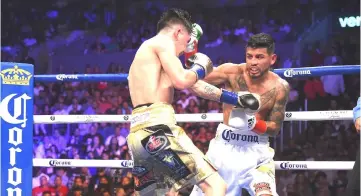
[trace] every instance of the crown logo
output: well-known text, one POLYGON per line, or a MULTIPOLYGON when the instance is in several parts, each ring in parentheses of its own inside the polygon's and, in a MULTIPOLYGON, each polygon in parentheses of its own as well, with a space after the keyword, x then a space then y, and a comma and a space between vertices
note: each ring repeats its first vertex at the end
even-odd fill
POLYGON ((0 73, 2 79, 2 83, 4 84, 15 85, 29 85, 30 81, 31 76, 32 77, 31 73, 25 70, 21 69, 16 65, 15 64, 14 68, 11 68, 3 70, 0 73))

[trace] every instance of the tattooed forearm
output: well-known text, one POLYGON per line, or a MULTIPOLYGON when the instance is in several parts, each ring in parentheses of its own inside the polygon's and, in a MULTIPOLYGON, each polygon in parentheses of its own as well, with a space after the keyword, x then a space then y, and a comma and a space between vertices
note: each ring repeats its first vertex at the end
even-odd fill
POLYGON ((290 89, 288 84, 286 83, 282 83, 281 88, 279 88, 278 93, 274 107, 272 109, 268 119, 266 123, 267 125, 267 129, 266 133, 271 136, 277 136, 279 132, 283 123, 285 112, 286 107, 288 100, 289 93, 290 89))
POLYGON ((219 101, 220 100, 221 92, 222 94, 221 89, 218 88, 214 86, 203 81, 199 80, 198 82, 193 85, 190 89, 190 90, 198 96, 199 96, 203 98, 215 101, 219 101))

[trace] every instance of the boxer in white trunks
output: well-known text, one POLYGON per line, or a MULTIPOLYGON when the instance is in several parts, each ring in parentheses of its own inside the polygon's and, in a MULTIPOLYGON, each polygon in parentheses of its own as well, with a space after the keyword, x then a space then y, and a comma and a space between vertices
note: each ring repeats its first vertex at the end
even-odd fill
MULTIPOLYGON (((275 63, 277 57, 274 52, 275 48, 275 43, 271 36, 267 34, 261 33, 250 37, 246 47, 246 63, 242 64, 235 64, 229 63, 223 64, 213 70, 204 80, 209 83, 215 85, 224 85, 226 90, 244 93, 254 93, 260 95, 261 105, 259 110, 255 113, 226 104, 223 105, 223 123, 219 124, 215 138, 210 143, 209 149, 206 155, 215 166, 220 174, 227 184, 227 196, 240 196, 246 190, 250 196, 277 196, 275 180, 275 169, 273 160, 274 154, 274 150, 269 147, 269 137, 275 136, 279 133, 284 119, 285 109, 288 99, 289 91, 289 87, 288 83, 270 70, 271 66, 275 63)), ((203 195, 202 190, 195 186, 190 196, 203 195)))
POLYGON ((138 50, 131 65, 128 78, 130 94, 133 106, 130 132, 127 138, 127 143, 134 165, 132 170, 136 192, 135 195, 149 196, 162 195, 177 195, 181 189, 196 184, 209 196, 224 196, 226 189, 226 184, 209 161, 200 150, 196 148, 183 129, 177 125, 174 109, 171 104, 174 97, 174 89, 183 89, 192 87, 195 92, 216 101, 221 101, 248 110, 259 107, 259 101, 251 94, 240 94, 219 89, 200 80, 213 71, 213 63, 205 54, 193 53, 187 60, 187 69, 183 68, 178 56, 184 52, 202 32, 199 25, 190 23, 190 15, 186 11, 179 9, 170 9, 164 11, 157 25, 158 33, 153 37, 145 41, 138 50), (208 89, 212 89, 212 95, 208 94, 208 89))

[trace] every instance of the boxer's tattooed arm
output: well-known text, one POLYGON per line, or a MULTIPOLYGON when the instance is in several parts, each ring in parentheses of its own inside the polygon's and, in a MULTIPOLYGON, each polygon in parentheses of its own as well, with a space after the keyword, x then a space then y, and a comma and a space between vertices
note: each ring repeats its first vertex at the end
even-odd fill
POLYGON ((217 87, 207 83, 201 80, 199 80, 189 89, 198 96, 203 98, 215 101, 220 101, 220 98, 222 93, 221 89, 217 88, 217 87))
POLYGON ((268 104, 270 100, 274 100, 275 97, 277 93, 277 88, 275 88, 277 87, 273 88, 270 90, 264 93, 260 96, 262 106, 261 104, 261 108, 268 104))
MULTIPOLYGON (((242 74, 240 74, 237 78, 237 80, 236 78, 237 84, 238 86, 240 91, 248 91, 248 87, 242 74)), ((235 84, 234 86, 236 86, 235 84)))
POLYGON ((267 129, 266 134, 270 135, 271 136, 277 136, 282 126, 284 120, 286 105, 287 105, 290 88, 287 82, 283 81, 277 91, 277 95, 275 104, 272 109, 270 113, 266 122, 267 126, 267 129))

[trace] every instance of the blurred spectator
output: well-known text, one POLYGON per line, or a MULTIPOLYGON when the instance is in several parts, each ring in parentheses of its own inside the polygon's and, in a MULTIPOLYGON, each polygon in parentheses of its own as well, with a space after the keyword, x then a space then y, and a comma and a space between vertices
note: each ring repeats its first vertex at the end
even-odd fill
POLYGON ((105 52, 105 45, 102 43, 101 42, 99 37, 97 37, 95 43, 94 42, 91 46, 91 50, 95 51, 97 53, 101 53, 105 52))
POLYGON ((92 176, 89 183, 89 192, 96 192, 100 193, 101 191, 110 190, 109 179, 106 175, 105 170, 104 168, 97 168, 97 170, 96 175, 92 176))
POLYGON ((105 148, 102 141, 101 140, 99 136, 95 135, 93 138, 92 142, 91 143, 87 145, 86 151, 88 152, 92 152, 94 156, 94 158, 100 158, 105 148))
POLYGON ((112 144, 111 141, 114 142, 113 138, 115 138, 117 141, 119 146, 123 146, 126 142, 126 140, 121 134, 121 130, 120 126, 117 126, 115 129, 114 134, 107 137, 106 142, 105 140, 105 145, 108 146, 111 144, 112 144))
POLYGON ((343 75, 329 75, 325 76, 322 76, 321 79, 325 92, 334 97, 337 97, 341 95, 345 92, 344 81, 343 75))
POLYGON ((63 184, 62 179, 62 177, 60 176, 56 176, 55 179, 54 191, 56 195, 61 196, 67 196, 69 191, 67 187, 63 184))
POLYGON ((312 184, 313 189, 313 193, 318 196, 329 196, 331 192, 330 193, 330 188, 329 184, 327 180, 327 175, 323 172, 318 172, 316 175, 314 182, 312 184))
POLYGON ((312 195, 312 192, 309 181, 308 180, 304 174, 304 173, 299 172, 295 177, 294 186, 293 188, 295 192, 296 193, 302 196, 303 195, 312 195))
POLYGON ((313 46, 311 52, 311 66, 322 66, 324 62, 324 53, 322 51, 320 42, 315 42, 313 46))
POLYGON ((38 179, 40 180, 40 185, 34 188, 33 188, 32 192, 32 196, 42 196, 43 192, 49 191, 50 193, 54 193, 54 189, 50 186, 48 182, 48 178, 46 176, 42 176, 38 179))
POLYGON ((35 61, 30 55, 29 57, 29 53, 30 52, 26 51, 24 53, 23 59, 19 62, 26 63, 30 64, 35 65, 35 61))
POLYGON ((56 146, 57 149, 61 151, 65 149, 67 144, 67 142, 64 136, 60 135, 60 133, 58 129, 56 129, 55 128, 54 133, 51 139, 51 143, 56 146))
POLYGON ((53 174, 50 178, 50 182, 48 182, 52 185, 54 185, 59 186, 56 183, 56 179, 57 177, 61 178, 61 185, 67 185, 69 180, 69 179, 66 172, 65 168, 56 168, 55 170, 55 174, 53 174))
POLYGON ((308 109, 311 110, 319 110, 324 109, 324 102, 322 102, 322 98, 326 98, 326 94, 323 87, 323 83, 318 79, 320 78, 313 77, 308 79, 307 79, 304 86, 304 92, 306 97, 308 101, 308 109))

